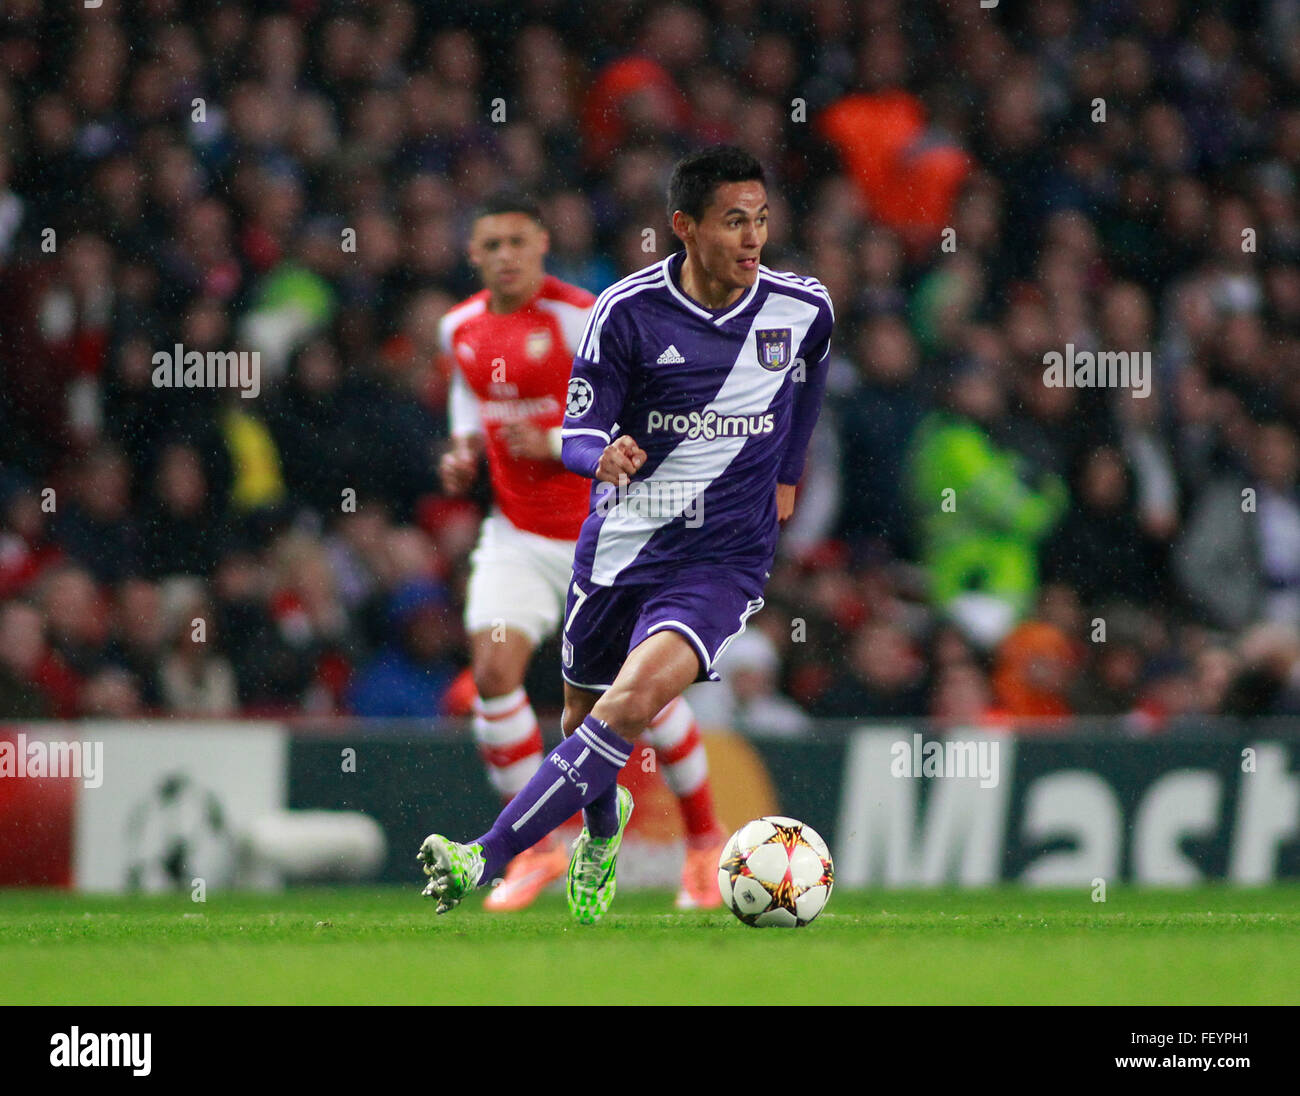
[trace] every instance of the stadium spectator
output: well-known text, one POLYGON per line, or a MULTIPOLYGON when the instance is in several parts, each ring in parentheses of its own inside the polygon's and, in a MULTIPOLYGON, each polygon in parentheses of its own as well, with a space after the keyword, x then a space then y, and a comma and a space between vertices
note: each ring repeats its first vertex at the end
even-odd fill
POLYGON ((9 597, 26 590, 49 568, 64 559, 64 553, 49 535, 49 524, 40 498, 21 474, 0 477, 0 512, 3 516, 3 525, 0 529, 0 597, 9 597))
POLYGON ((126 580, 117 589, 113 633, 105 654, 105 662, 131 675, 135 693, 144 709, 154 711, 161 709, 162 697, 158 675, 165 652, 167 640, 162 591, 158 584, 138 577, 126 580))
POLYGON ((944 667, 937 676, 928 713, 938 729, 964 731, 1002 727, 1012 723, 1012 718, 1008 713, 996 706, 987 675, 973 662, 960 662, 944 667))
POLYGON ((1068 635, 1050 623, 1029 619, 1017 626, 998 646, 993 679, 995 694, 1000 708, 1012 716, 1033 719, 1058 718, 1074 714, 1070 696, 1081 659, 1079 651, 1068 635))
POLYGON ((0 608, 0 659, 4 664, 11 682, 11 688, 21 703, 28 708, 42 706, 48 715, 60 719, 72 718, 78 714, 82 681, 47 644, 43 616, 35 606, 13 599, 0 608))
POLYGON ((52 537, 68 556, 90 570, 97 582, 114 584, 134 575, 140 565, 140 529, 131 508, 129 467, 123 454, 113 446, 103 445, 89 451, 77 471, 71 498, 57 511, 52 523, 52 537))
POLYGON ((221 638, 215 614, 206 599, 204 584, 194 577, 171 579, 164 588, 164 630, 168 640, 168 649, 161 662, 158 680, 164 714, 178 717, 203 718, 229 717, 237 713, 239 700, 234 672, 226 659, 219 654, 221 638))
POLYGON ((1237 646, 1238 670, 1228 687, 1222 702, 1222 710, 1225 714, 1238 715, 1294 716, 1300 713, 1300 641, 1291 628, 1273 623, 1264 623, 1253 627, 1243 634, 1237 646))
POLYGON ((1120 452, 1112 446, 1100 446, 1088 452, 1073 485, 1074 504, 1067 510, 1059 526, 1043 546, 1043 578, 1068 584, 1086 602, 1094 604, 1111 597, 1145 604, 1161 594, 1157 548, 1141 527, 1129 470, 1120 452))
POLYGON ((1175 558, 1178 574, 1189 597, 1219 626, 1236 629, 1262 619, 1300 628, 1300 450, 1294 430, 1280 421, 1260 424, 1251 435, 1250 478, 1224 477, 1207 486, 1191 517, 1175 558))
POLYGON ((341 511, 348 486, 356 490, 366 451, 365 440, 354 418, 348 414, 343 368, 333 341, 317 335, 300 345, 291 356, 283 385, 269 397, 268 421, 290 498, 298 505, 309 507, 321 517, 341 511))
POLYGON ((100 668, 105 659, 110 627, 110 607, 88 572, 72 564, 66 564, 50 570, 42 579, 38 587, 41 608, 46 622, 46 634, 51 647, 69 668, 80 677, 87 678, 100 668))
POLYGON ((375 658, 360 668, 347 696, 351 712, 360 716, 425 718, 441 710, 443 698, 455 677, 458 668, 449 656, 459 638, 445 590, 428 579, 405 582, 393 594, 388 605, 388 626, 393 639, 375 658))
POLYGON ((214 504, 208 478, 199 451, 192 445, 175 442, 168 445, 160 456, 154 482, 153 498, 144 522, 143 564, 146 574, 152 577, 186 574, 207 577, 213 573, 219 560, 224 536, 221 513, 214 504))
POLYGON ((915 343, 905 323, 895 315, 884 315, 868 323, 859 335, 855 358, 862 376, 852 389, 832 404, 839 434, 852 442, 845 446, 840 468, 846 497, 841 513, 840 532, 855 546, 874 540, 884 545, 892 554, 903 555, 910 546, 910 528, 903 485, 903 462, 908 444, 925 413, 924 398, 918 383, 918 356, 915 343))
POLYGON ((83 690, 80 705, 81 714, 91 718, 104 718, 125 720, 139 718, 147 714, 133 677, 126 671, 114 666, 105 666, 86 682, 83 690))
POLYGON ((698 698, 701 707, 694 711, 701 726, 789 737, 805 733, 811 728, 811 719, 798 705, 777 691, 779 659, 775 646, 764 632, 756 628, 750 628, 733 639, 718 662, 724 673, 723 682, 711 686, 695 686, 688 693, 693 709, 698 698))
POLYGON ((989 648, 1002 639, 1033 603, 1038 584, 1037 545, 1065 512, 1068 496, 1063 481, 1049 471, 1030 477, 1023 457, 996 444, 990 432, 1004 416, 1004 397, 993 370, 979 362, 960 362, 948 382, 946 407, 929 413, 912 436, 906 474, 921 560, 928 571, 931 595, 939 608, 948 613, 977 641, 989 648))
POLYGON ((893 718, 919 714, 925 711, 924 665, 915 646, 903 630, 893 624, 872 621, 858 631, 849 649, 847 670, 836 677, 814 706, 815 714, 830 717, 853 718, 893 718))

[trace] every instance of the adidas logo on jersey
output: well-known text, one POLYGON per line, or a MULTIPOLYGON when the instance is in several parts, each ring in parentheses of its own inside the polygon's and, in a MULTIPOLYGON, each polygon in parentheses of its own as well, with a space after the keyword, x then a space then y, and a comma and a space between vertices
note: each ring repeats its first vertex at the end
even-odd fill
POLYGON ((657 364, 683 364, 685 360, 684 356, 680 353, 674 345, 670 345, 657 359, 657 364))

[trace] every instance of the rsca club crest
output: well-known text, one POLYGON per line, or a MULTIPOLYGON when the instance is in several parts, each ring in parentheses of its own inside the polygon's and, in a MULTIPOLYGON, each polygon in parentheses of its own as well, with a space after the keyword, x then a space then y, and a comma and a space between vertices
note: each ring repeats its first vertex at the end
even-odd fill
POLYGON ((757 330, 755 336, 759 363, 765 369, 771 371, 780 371, 790 364, 792 352, 792 330, 788 328, 757 330))
POLYGON ((570 418, 579 418, 586 414, 594 402, 594 391, 590 383, 582 378, 575 377, 570 379, 567 390, 566 413, 570 418))

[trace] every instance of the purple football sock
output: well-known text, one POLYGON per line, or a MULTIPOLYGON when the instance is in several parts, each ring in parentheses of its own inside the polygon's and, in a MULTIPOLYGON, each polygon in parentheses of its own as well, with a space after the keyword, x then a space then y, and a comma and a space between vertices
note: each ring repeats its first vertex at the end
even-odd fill
POLYGON ((618 815, 617 782, 613 783, 595 799, 588 803, 584 809, 584 820, 588 830, 594 837, 603 838, 612 837, 617 831, 619 819, 618 815))
POLYGON ((610 801, 615 804, 615 815, 611 835, 617 827, 615 791, 618 774, 630 756, 631 746, 601 720, 589 715, 576 731, 551 752, 525 786, 501 813, 489 831, 473 841, 482 845, 485 862, 481 883, 485 884, 501 875, 509 861, 517 854, 531 847, 581 809, 608 792, 610 801))

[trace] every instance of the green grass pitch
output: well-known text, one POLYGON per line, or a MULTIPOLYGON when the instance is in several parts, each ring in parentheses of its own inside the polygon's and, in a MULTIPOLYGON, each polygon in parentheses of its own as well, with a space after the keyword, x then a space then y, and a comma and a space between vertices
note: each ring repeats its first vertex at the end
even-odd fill
POLYGON ((571 923, 560 895, 547 895, 531 910, 506 916, 484 913, 477 898, 440 918, 414 885, 408 889, 304 889, 275 894, 211 894, 202 905, 181 897, 102 897, 43 891, 0 891, 0 1004, 417 1004, 421 1003, 1080 1004, 1300 1004, 1300 887, 1134 891, 1112 886, 1106 903, 1094 903, 1089 892, 976 891, 837 892, 820 920, 803 930, 750 930, 725 911, 676 914, 666 892, 623 892, 605 921, 589 928, 571 923))

